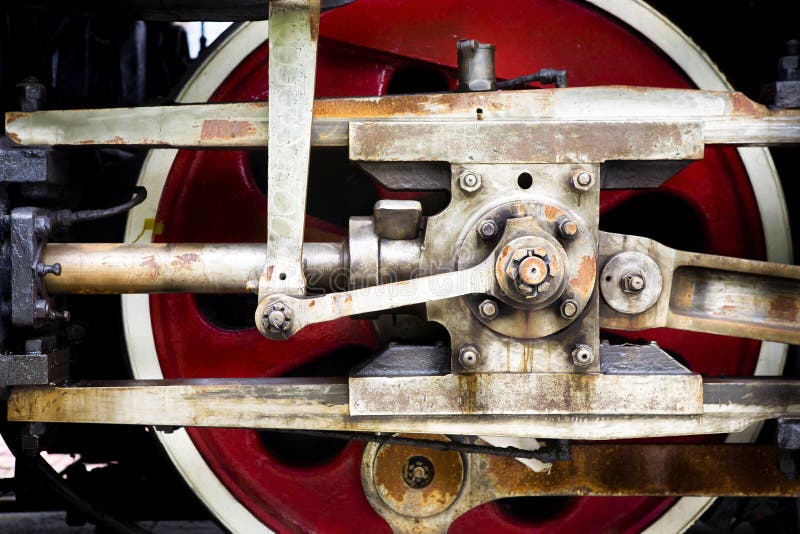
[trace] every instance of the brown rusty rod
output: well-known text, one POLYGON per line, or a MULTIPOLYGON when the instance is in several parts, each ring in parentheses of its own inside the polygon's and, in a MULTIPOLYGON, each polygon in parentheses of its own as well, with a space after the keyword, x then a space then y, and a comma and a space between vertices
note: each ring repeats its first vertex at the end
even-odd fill
MULTIPOLYGON (((266 248, 264 244, 252 243, 227 244, 80 244, 48 243, 42 254, 42 261, 48 264, 61 264, 61 276, 48 275, 43 278, 47 289, 51 294, 68 293, 155 293, 178 292, 205 293, 247 293, 246 284, 248 280, 257 279, 266 261, 266 248)), ((303 246, 305 269, 312 287, 324 287, 342 277, 343 269, 347 261, 347 254, 343 243, 307 243, 303 246)))

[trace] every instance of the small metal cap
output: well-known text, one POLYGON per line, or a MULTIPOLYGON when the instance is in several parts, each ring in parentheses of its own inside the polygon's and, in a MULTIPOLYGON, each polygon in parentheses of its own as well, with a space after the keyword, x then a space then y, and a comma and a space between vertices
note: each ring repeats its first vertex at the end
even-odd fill
POLYGON ((497 224, 494 220, 490 219, 485 219, 478 224, 477 230, 480 237, 487 240, 494 238, 497 234, 499 228, 497 224))
POLYGON ((574 188, 580 191, 589 191, 593 187, 595 183, 595 179, 594 175, 590 172, 585 170, 579 170, 574 172, 572 176, 572 184, 574 188))
POLYGON ((571 219, 564 219, 559 222, 558 227, 558 232, 561 237, 565 239, 572 239, 577 235, 578 231, 578 226, 576 222, 571 219))
POLYGON ((481 175, 476 172, 472 171, 463 171, 459 177, 459 184, 462 190, 469 193, 477 191, 481 187, 482 183, 481 175))
POLYGON ((571 354, 573 362, 576 367, 589 367, 594 361, 594 353, 589 345, 581 344, 576 345, 571 354))
POLYGON ((578 310, 578 303, 573 299, 565 299, 561 304, 560 309, 560 313, 563 318, 568 319, 573 317, 577 314, 578 310))
POLYGON ((498 314, 499 310, 498 304, 494 301, 490 299, 486 299, 480 303, 478 309, 481 317, 486 320, 491 320, 495 318, 498 314))
POLYGON ((460 365, 466 369, 472 369, 478 366, 480 362, 480 355, 476 348, 470 345, 466 345, 460 349, 458 359, 460 365))
POLYGON ((627 272, 622 279, 622 288, 624 292, 631 293, 640 293, 646 286, 646 281, 643 274, 640 272, 627 272))

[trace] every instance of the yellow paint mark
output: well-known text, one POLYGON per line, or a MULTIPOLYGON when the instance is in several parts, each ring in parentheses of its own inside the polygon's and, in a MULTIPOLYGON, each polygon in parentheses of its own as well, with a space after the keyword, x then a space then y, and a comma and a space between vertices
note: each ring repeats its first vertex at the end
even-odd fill
POLYGON ((146 231, 151 231, 152 235, 155 236, 161 235, 163 232, 163 223, 152 218, 147 218, 144 222, 142 229, 135 239, 134 238, 133 243, 138 242, 142 238, 146 231))

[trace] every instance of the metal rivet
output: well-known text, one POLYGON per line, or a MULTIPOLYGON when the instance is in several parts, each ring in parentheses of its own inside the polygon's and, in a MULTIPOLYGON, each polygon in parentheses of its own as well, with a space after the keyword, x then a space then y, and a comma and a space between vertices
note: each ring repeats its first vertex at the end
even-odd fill
POLYGON ((589 345, 581 344, 576 345, 571 354, 573 362, 576 367, 586 367, 591 365, 594 361, 594 353, 589 345))
POLYGON ((480 362, 480 355, 476 348, 470 345, 466 345, 460 349, 458 359, 460 365, 466 369, 471 369, 477 367, 480 362))
POLYGON ((421 456, 415 456, 408 459, 403 470, 403 480, 410 488, 419 489, 426 487, 431 483, 434 477, 435 471, 433 463, 427 457, 421 456))
POLYGON ((480 316, 486 320, 490 320, 494 319, 497 315, 499 311, 498 305, 494 300, 486 299, 480 303, 479 308, 478 306, 480 316))
POLYGON ((566 319, 572 318, 577 314, 578 308, 578 304, 575 300, 571 299, 567 299, 562 302, 560 308, 560 312, 562 317, 566 319))

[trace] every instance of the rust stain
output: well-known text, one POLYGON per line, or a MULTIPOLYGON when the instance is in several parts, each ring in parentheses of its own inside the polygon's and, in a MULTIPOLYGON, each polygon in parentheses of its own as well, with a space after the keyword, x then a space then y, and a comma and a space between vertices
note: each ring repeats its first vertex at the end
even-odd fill
POLYGON ((155 279, 159 276, 160 268, 154 256, 152 255, 146 257, 139 265, 150 270, 150 278, 155 279))
POLYGON ((544 210, 545 217, 547 221, 552 222, 556 220, 560 216, 565 212, 556 207, 551 205, 545 205, 544 210))
POLYGON ((797 321, 798 313, 798 299, 795 297, 784 295, 779 295, 770 299, 767 315, 771 319, 783 322, 793 323, 797 321))
POLYGON ((171 262, 171 266, 179 270, 191 270, 193 266, 192 264, 197 262, 201 259, 198 254, 191 253, 187 253, 175 257, 175 259, 171 262))
POLYGON ((8 112, 5 114, 6 124, 9 125, 17 120, 25 117, 29 115, 28 113, 20 112, 8 112))
POLYGON ((769 115, 769 110, 764 106, 753 101, 740 92, 733 92, 730 97, 732 108, 731 115, 742 116, 762 116, 769 115))
POLYGON ((213 120, 204 120, 200 136, 201 140, 224 139, 234 139, 252 137, 256 132, 256 128, 255 124, 249 121, 213 120))
POLYGON ((586 296, 590 295, 594 288, 596 272, 596 262, 594 256, 584 256, 581 261, 577 276, 570 280, 570 285, 575 289, 581 292, 586 296))
POLYGON ((7 130, 6 134, 14 143, 18 144, 22 144, 19 135, 15 132, 7 130))

